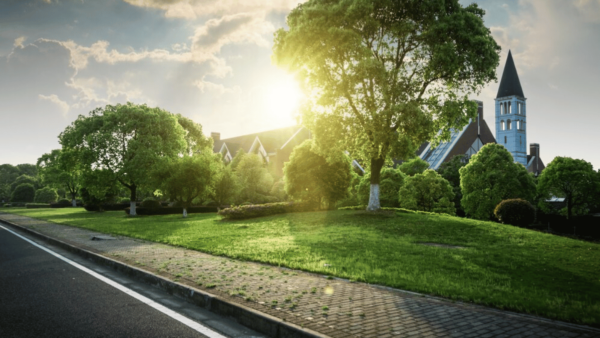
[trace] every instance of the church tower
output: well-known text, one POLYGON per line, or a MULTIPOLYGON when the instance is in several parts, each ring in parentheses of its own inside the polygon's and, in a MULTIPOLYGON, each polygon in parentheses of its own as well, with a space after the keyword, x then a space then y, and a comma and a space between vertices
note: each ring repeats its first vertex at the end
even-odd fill
POLYGON ((527 142, 526 133, 526 102, 513 59, 509 49, 508 56, 501 80, 497 96, 495 100, 496 134, 496 139, 497 143, 503 145, 512 155, 515 161, 527 167, 527 150, 526 146, 527 142))

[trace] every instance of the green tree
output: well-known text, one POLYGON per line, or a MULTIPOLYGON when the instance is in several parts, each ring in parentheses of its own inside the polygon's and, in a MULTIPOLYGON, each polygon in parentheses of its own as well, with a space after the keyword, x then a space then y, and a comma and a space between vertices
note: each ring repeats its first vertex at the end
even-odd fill
POLYGON ((0 200, 3 202, 9 200, 11 195, 11 184, 16 180, 19 175, 20 177, 20 172, 18 168, 10 164, 2 164, 0 167, 0 200))
POLYGON ((462 194, 460 184, 460 175, 459 170, 463 167, 468 163, 468 159, 466 155, 454 155, 451 160, 447 162, 443 162, 437 170, 440 175, 449 182, 453 189, 454 196, 454 202, 456 210, 459 215, 464 215, 464 211, 461 205, 462 194))
POLYGON ((532 177, 527 171, 523 165, 514 162, 512 155, 500 144, 487 144, 481 148, 479 152, 472 157, 467 165, 459 169, 462 196, 461 204, 466 214, 475 218, 484 220, 492 219, 494 209, 502 200, 518 198, 532 201, 535 195, 536 188, 532 177))
POLYGON ((190 149, 185 139, 186 133, 174 115, 159 108, 151 108, 145 105, 126 104, 110 105, 94 110, 86 117, 81 115, 60 134, 59 138, 64 151, 76 151, 83 172, 100 169, 112 172, 116 181, 130 190, 130 215, 136 215, 135 205, 137 189, 151 184, 148 172, 161 158, 174 158, 190 149))
POLYGON ((57 201, 58 197, 58 195, 55 189, 48 187, 43 187, 45 188, 38 189, 35 193, 34 201, 37 203, 53 203, 57 201))
POLYGON ((404 184, 399 191, 399 201, 400 207, 408 209, 448 214, 455 215, 456 210, 453 202, 454 196, 450 183, 435 171, 431 169, 427 169, 423 173, 419 173, 412 176, 407 177, 404 184))
POLYGON ((60 149, 56 149, 48 153, 43 155, 38 159, 37 164, 39 175, 43 183, 58 188, 63 188, 70 194, 73 208, 76 206, 76 197, 80 187, 79 181, 80 173, 76 153, 64 151, 60 149))
POLYGON ((97 169, 93 170, 83 170, 80 178, 81 182, 80 194, 84 204, 91 206, 97 206, 101 212, 102 210, 102 205, 107 203, 114 202, 115 198, 119 195, 119 185, 115 173, 108 169, 97 169))
MULTIPOLYGON (((381 172, 380 185, 380 205, 383 207, 398 207, 398 193, 404 182, 407 176, 402 172, 396 169, 390 168, 383 168, 381 172)), ((361 205, 365 205, 369 202, 370 194, 370 184, 371 186, 370 174, 366 173, 362 178, 358 187, 358 200, 361 205)))
POLYGON ((246 154, 243 155, 236 168, 234 168, 239 183, 241 187, 240 197, 244 202, 247 201, 260 203, 264 201, 270 190, 273 184, 273 179, 259 155, 253 154, 246 154))
POLYGON ((571 219, 574 214, 583 214, 588 212, 594 205, 600 191, 600 181, 597 174, 593 169, 592 164, 580 159, 574 159, 567 157, 555 157, 542 172, 538 180, 537 192, 540 197, 539 206, 545 210, 551 209, 545 201, 553 196, 565 198, 567 218, 571 219))
POLYGON ((280 201, 285 201, 289 198, 285 190, 285 181, 283 177, 282 177, 274 183, 271 189, 270 194, 270 195, 275 197, 280 201))
POLYGON ((302 113, 303 123, 313 132, 318 148, 332 156, 348 150, 352 157, 361 160, 369 165, 371 183, 368 210, 379 209, 379 189, 381 168, 392 158, 410 158, 424 141, 434 138, 447 140, 450 136, 450 128, 460 128, 476 115, 477 105, 468 98, 469 94, 479 92, 487 82, 496 79, 495 70, 498 65, 500 48, 483 22, 484 11, 474 4, 463 7, 458 0, 404 1, 390 0, 309 0, 295 8, 287 17, 288 30, 282 29, 276 31, 272 57, 276 64, 295 74, 309 95, 302 113))
POLYGON ((294 199, 305 201, 312 203, 320 207, 333 208, 336 202, 344 198, 348 195, 352 176, 351 161, 347 156, 337 157, 341 160, 331 161, 327 161, 327 158, 317 153, 314 149, 314 144, 312 140, 307 140, 295 147, 290 155, 289 162, 285 163, 284 170, 285 190, 288 195, 294 199))
POLYGON ((213 154, 210 149, 206 148, 201 151, 190 156, 186 155, 182 157, 168 158, 161 163, 157 165, 152 174, 153 179, 160 183, 161 191, 172 200, 180 203, 183 207, 183 218, 187 217, 187 210, 191 205, 194 200, 204 195, 210 194, 213 187, 220 164, 220 154, 213 154))
POLYGON ((212 149, 213 145, 213 139, 205 137, 202 130, 202 126, 188 118, 184 117, 179 114, 175 115, 179 124, 185 131, 184 136, 187 146, 186 153, 190 155, 195 152, 208 148, 212 149))
POLYGON ((22 202, 29 203, 34 201, 35 193, 35 189, 33 185, 29 183, 22 183, 17 186, 13 191, 11 197, 11 202, 22 202))
POLYGON ((16 189, 16 187, 20 185, 25 183, 30 184, 35 188, 33 189, 38 189, 39 187, 39 183, 37 179, 35 177, 23 174, 16 178, 14 182, 10 185, 10 189, 11 193, 16 189))
POLYGON ((21 175, 27 175, 33 177, 37 177, 38 171, 37 172, 37 168, 35 165, 27 163, 23 164, 18 164, 16 167, 18 168, 21 175))
POLYGON ((219 169, 216 174, 214 189, 211 198, 220 206, 233 203, 236 200, 240 190, 237 177, 234 173, 231 166, 221 164, 219 169))
POLYGON ((230 164, 233 170, 235 171, 237 168, 242 159, 247 155, 246 151, 242 148, 240 148, 236 153, 233 158, 230 164))
POLYGON ((429 168, 429 163, 426 161, 418 157, 416 157, 408 161, 402 163, 397 169, 403 173, 408 176, 413 176, 417 174, 421 174, 429 168))

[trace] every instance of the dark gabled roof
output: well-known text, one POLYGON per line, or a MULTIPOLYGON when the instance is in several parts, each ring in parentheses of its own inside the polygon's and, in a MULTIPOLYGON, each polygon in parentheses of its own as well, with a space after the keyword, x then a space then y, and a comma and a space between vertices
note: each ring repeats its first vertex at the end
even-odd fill
POLYGON ((543 163, 542 159, 533 155, 527 155, 527 164, 528 164, 527 168, 528 172, 536 174, 536 176, 540 174, 545 168, 545 164, 543 163), (532 159, 533 157, 533 162, 531 161, 532 159))
POLYGON ((521 86, 517 72, 512 56, 511 52, 509 49, 508 57, 504 68, 502 77, 500 83, 499 89, 496 98, 505 97, 515 95, 523 98, 525 97, 521 86))
POLYGON ((287 127, 256 133, 224 139, 217 142, 215 142, 214 151, 219 151, 223 143, 226 144, 232 156, 234 156, 238 149, 242 148, 248 152, 257 137, 258 137, 265 150, 270 153, 274 152, 286 143, 302 126, 295 126, 287 127))

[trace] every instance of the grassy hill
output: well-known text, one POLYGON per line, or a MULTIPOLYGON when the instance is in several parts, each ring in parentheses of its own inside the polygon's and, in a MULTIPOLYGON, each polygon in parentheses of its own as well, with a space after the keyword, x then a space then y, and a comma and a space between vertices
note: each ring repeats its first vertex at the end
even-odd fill
POLYGON ((112 234, 122 235, 175 245, 232 258, 256 261, 360 281, 378 284, 558 319, 597 326, 600 326, 600 245, 500 224, 440 215, 392 212, 336 211, 287 214, 240 221, 222 221, 215 214, 193 214, 185 220, 180 215, 127 217, 123 212, 94 213, 76 209, 2 209, 5 211, 112 234), (452 248, 424 245, 420 243, 440 243, 464 248, 452 248))

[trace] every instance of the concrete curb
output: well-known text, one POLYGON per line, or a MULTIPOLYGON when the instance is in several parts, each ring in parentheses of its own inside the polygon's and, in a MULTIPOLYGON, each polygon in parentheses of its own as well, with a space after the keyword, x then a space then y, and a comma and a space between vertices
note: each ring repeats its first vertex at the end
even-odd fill
POLYGON ((263 313, 242 305, 230 302, 220 297, 195 288, 189 287, 126 264, 64 242, 55 238, 37 232, 5 220, 0 220, 0 222, 43 241, 56 246, 94 262, 111 268, 143 283, 159 287, 171 294, 185 300, 190 303, 208 310, 217 314, 231 318, 242 325, 273 338, 328 338, 330 337, 309 329, 303 328, 273 316, 263 313))

